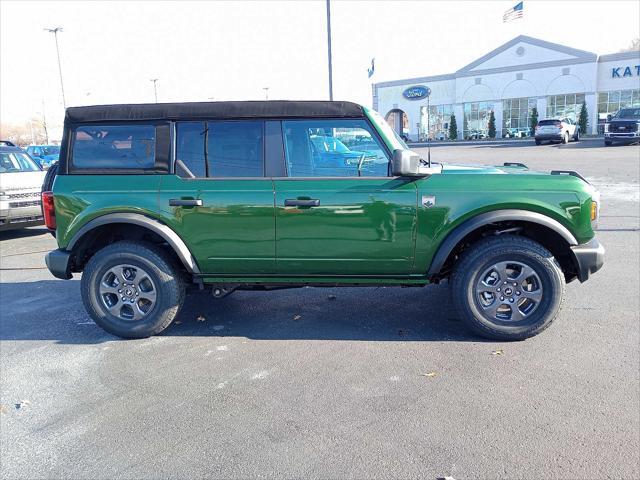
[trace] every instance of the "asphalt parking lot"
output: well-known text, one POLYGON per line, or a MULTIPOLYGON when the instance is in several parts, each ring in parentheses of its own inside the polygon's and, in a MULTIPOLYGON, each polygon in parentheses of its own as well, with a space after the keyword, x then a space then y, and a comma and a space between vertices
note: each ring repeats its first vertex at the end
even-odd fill
POLYGON ((124 341, 106 334, 91 321, 82 307, 78 276, 70 281, 55 280, 44 267, 44 252, 54 248, 55 240, 41 228, 0 234, 1 459, 2 478, 419 478, 640 478, 640 304, 640 146, 603 147, 601 138, 567 145, 534 146, 531 141, 505 144, 438 146, 431 149, 433 161, 494 164, 512 161, 527 163, 531 169, 576 169, 601 189, 603 202, 598 236, 607 249, 605 267, 586 284, 570 283, 564 308, 553 326, 537 337, 518 343, 491 343, 469 335, 453 312, 447 284, 419 289, 366 288, 285 290, 266 293, 240 291, 218 301, 201 294, 190 297, 177 322, 162 335, 151 339, 124 341))

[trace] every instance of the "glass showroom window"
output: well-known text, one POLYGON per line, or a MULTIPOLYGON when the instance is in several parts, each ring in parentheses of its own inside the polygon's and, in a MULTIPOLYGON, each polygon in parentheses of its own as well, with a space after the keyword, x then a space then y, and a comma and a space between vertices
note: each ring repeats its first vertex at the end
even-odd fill
POLYGON ((551 119, 556 119, 569 118, 577 122, 577 119, 582 105, 585 100, 585 94, 566 94, 566 95, 547 96, 547 113, 546 118, 551 119))
POLYGON ((387 113, 386 118, 387 123, 400 135, 408 136, 409 132, 409 120, 407 114, 403 111, 398 109, 394 109, 387 113))
POLYGON ((503 110, 502 133, 502 138, 519 138, 531 136, 530 120, 531 116, 531 111, 536 105, 536 98, 515 98, 503 100, 503 110))
POLYGON ((429 138, 432 140, 444 140, 448 138, 448 132, 449 126, 453 112, 453 105, 436 105, 429 107, 429 115, 427 115, 427 106, 420 107, 420 140, 425 140, 429 138), (427 121, 429 124, 427 127, 427 121))
POLYGON ((478 102, 476 103, 464 103, 464 118, 463 135, 465 139, 479 139, 488 137, 488 124, 490 113, 493 109, 493 102, 478 102))
POLYGON ((614 115, 620 108, 631 107, 640 107, 640 89, 636 89, 634 90, 627 90, 604 92, 598 93, 598 132, 603 134, 604 124, 608 114, 614 115))

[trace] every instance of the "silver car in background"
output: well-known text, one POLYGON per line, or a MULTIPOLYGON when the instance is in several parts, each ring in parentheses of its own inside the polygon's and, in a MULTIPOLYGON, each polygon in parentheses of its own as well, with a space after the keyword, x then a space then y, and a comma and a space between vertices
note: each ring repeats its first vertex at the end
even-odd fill
POLYGON ((534 136, 536 145, 540 145, 544 141, 568 143, 570 140, 579 141, 580 129, 576 122, 569 118, 564 118, 562 119, 546 119, 539 121, 535 129, 535 136, 534 136))
POLYGON ((18 147, 6 145, 7 141, 0 145, 0 231, 44 224, 41 203, 41 189, 46 172, 28 155, 18 147))

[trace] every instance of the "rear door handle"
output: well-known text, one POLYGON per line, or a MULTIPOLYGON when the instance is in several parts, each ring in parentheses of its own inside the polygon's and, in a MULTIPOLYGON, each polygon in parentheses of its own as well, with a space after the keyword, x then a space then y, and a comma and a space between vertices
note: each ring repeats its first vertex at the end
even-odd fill
POLYGON ((313 207, 320 206, 320 199, 285 199, 284 206, 296 206, 313 207))
POLYGON ((169 202, 169 206, 203 206, 203 201, 200 199, 170 199, 169 202))

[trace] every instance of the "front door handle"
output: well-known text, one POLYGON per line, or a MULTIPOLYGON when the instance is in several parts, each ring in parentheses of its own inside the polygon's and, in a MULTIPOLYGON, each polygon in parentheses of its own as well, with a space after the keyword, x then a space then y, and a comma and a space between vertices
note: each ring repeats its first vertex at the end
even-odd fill
POLYGON ((285 199, 284 205, 287 206, 315 207, 320 206, 320 199, 285 199))
POLYGON ((170 199, 169 202, 169 206, 181 206, 185 207, 190 206, 203 206, 203 201, 200 199, 170 199))

